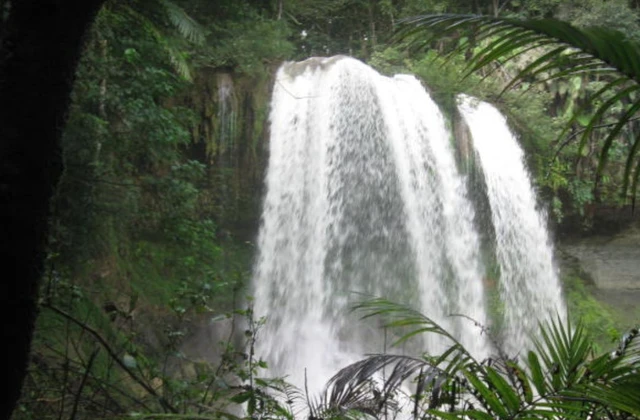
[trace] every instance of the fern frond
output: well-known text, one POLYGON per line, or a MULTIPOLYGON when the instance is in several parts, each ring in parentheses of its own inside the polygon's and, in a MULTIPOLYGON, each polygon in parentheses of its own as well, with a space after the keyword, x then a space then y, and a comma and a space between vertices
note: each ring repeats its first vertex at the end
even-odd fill
POLYGON ((204 43, 205 37, 205 32, 201 25, 185 12, 185 10, 170 0, 159 0, 164 8, 169 20, 182 36, 188 40, 195 43, 200 44, 204 43))

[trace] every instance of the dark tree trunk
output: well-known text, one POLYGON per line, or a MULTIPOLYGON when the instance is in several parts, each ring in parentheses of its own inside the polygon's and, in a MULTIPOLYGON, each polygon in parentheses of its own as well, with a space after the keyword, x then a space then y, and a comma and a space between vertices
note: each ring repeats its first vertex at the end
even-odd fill
POLYGON ((0 253, 2 264, 0 304, 3 327, 3 347, 6 354, 1 358, 4 388, 0 410, 0 419, 9 418, 19 398, 28 363, 31 341, 37 309, 38 287, 42 273, 45 250, 50 197, 59 178, 62 167, 59 147, 75 71, 81 51, 84 34, 104 0, 14 0, 9 2, 10 12, 0 31, 0 253))

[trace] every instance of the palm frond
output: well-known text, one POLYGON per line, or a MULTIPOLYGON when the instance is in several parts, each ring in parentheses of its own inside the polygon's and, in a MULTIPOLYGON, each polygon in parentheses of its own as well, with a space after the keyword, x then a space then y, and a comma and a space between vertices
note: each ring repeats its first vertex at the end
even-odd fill
POLYGON ((181 51, 175 48, 168 43, 165 43, 164 46, 165 50, 169 57, 171 63, 174 69, 178 74, 179 76, 188 81, 192 81, 193 77, 190 65, 181 51))
POLYGON ((612 353, 594 357, 590 338, 581 324, 573 325, 568 321, 558 319, 540 326, 540 335, 526 360, 508 359, 501 351, 496 358, 477 363, 453 336, 431 319, 410 308, 381 299, 373 299, 355 306, 367 316, 383 316, 387 327, 411 328, 399 341, 423 332, 441 335, 449 339, 450 346, 440 355, 426 355, 420 358, 403 355, 382 354, 370 356, 341 370, 329 381, 323 397, 311 410, 312 418, 363 417, 380 418, 410 408, 414 418, 469 419, 559 418, 568 419, 600 418, 605 419, 640 417, 640 335, 637 328, 624 336, 617 350, 612 353))
POLYGON ((301 414, 305 412, 306 408, 306 401, 304 393, 300 389, 281 378, 271 378, 269 379, 255 378, 256 384, 265 390, 269 391, 269 396, 276 397, 270 400, 272 405, 271 409, 283 418, 289 420, 300 418, 301 414))
MULTIPOLYGON (((176 47, 177 39, 161 27, 155 19, 152 19, 142 12, 138 10, 131 4, 123 5, 117 3, 117 11, 124 19, 128 19, 133 23, 140 26, 165 52, 171 65, 176 73, 185 80, 192 81, 193 79, 192 71, 183 48, 176 47)), ((196 43, 200 43, 204 42, 204 29, 184 11, 181 7, 169 0, 157 0, 162 8, 165 12, 169 21, 176 29, 181 36, 190 41, 196 43)))
MULTIPOLYGON (((474 44, 485 43, 469 61, 465 77, 480 70, 490 68, 495 62, 506 62, 538 49, 538 56, 520 69, 506 85, 504 90, 510 89, 527 80, 547 81, 575 75, 594 74, 610 74, 610 79, 602 90, 594 96, 576 112, 570 123, 574 123, 585 107, 595 103, 598 97, 610 97, 599 105, 579 139, 578 156, 580 156, 593 132, 607 115, 614 116, 617 120, 602 141, 595 178, 596 190, 608 161, 612 144, 637 115, 640 110, 640 99, 631 96, 640 86, 640 44, 627 38, 620 32, 605 28, 578 28, 566 22, 548 19, 536 20, 521 20, 472 15, 439 14, 420 16, 404 20, 396 38, 405 41, 412 48, 426 48, 437 38, 467 32, 471 33, 467 42, 454 49, 454 53, 467 49, 474 44), (614 111, 621 106, 623 111, 614 111)), ((638 172, 634 167, 640 168, 637 152, 639 147, 635 143, 628 151, 622 183, 622 195, 636 199, 638 172)))
POLYGON ((540 327, 541 337, 536 343, 536 352, 529 352, 528 363, 529 377, 539 396, 544 398, 536 404, 541 407, 565 413, 569 412, 578 417, 585 413, 616 411, 637 416, 640 408, 640 340, 636 329, 625 335, 618 349, 613 353, 593 358, 593 349, 590 339, 581 325, 572 327, 568 321, 563 323, 558 320, 540 327))
POLYGON ((603 355, 593 360, 589 365, 589 370, 591 377, 589 382, 585 383, 585 391, 593 400, 602 405, 606 405, 622 412, 629 413, 637 417, 640 416, 640 336, 638 328, 634 328, 621 339, 619 346, 613 353, 603 355))
POLYGON ((182 36, 190 41, 199 44, 203 44, 205 39, 204 30, 199 23, 194 20, 184 9, 173 2, 169 0, 159 0, 165 10, 169 20, 182 36))
POLYGON ((370 356, 361 361, 357 362, 342 369, 329 381, 324 395, 319 405, 324 411, 329 410, 339 413, 350 411, 355 411, 374 416, 386 411, 391 412, 398 411, 403 399, 405 404, 412 404, 408 385, 412 380, 417 384, 412 392, 414 399, 428 399, 428 405, 433 407, 440 406, 446 393, 445 387, 453 376, 437 366, 439 360, 430 360, 402 355, 381 354, 370 356))
POLYGON ((126 18, 130 18, 143 28, 146 32, 166 53, 170 63, 176 73, 185 80, 192 81, 192 75, 191 68, 184 55, 180 50, 174 47, 170 37, 166 36, 154 22, 141 13, 129 6, 122 6, 119 12, 126 18))
POLYGON ((388 328, 403 328, 409 330, 402 335, 391 345, 395 346, 410 339, 415 336, 425 333, 433 333, 445 338, 451 343, 450 349, 463 364, 471 362, 478 364, 479 363, 455 337, 433 320, 416 310, 408 306, 396 303, 383 298, 374 298, 362 302, 354 306, 353 310, 363 313, 363 318, 380 317, 384 322, 384 326, 388 328))
MULTIPOLYGON (((477 32, 473 39, 477 42, 490 38, 496 38, 472 59, 471 69, 476 70, 494 60, 517 56, 522 53, 521 46, 551 45, 579 50, 580 54, 573 58, 574 62, 600 62, 603 69, 611 69, 623 74, 630 79, 640 83, 640 51, 637 43, 627 39, 619 32, 604 28, 595 28, 581 29, 563 21, 549 19, 537 20, 524 20, 496 18, 486 16, 444 14, 420 16, 404 20, 402 26, 397 35, 401 39, 408 39, 411 43, 424 42, 426 35, 427 43, 436 37, 440 37, 464 30, 477 32)), ((548 57, 556 59, 566 54, 566 49, 558 49, 548 57)))

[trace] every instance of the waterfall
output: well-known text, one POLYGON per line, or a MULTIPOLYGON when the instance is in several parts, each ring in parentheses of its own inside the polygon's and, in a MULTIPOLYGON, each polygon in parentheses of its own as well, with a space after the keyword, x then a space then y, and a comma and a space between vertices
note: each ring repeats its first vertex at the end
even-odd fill
MULTIPOLYGON (((273 375, 288 375, 291 382, 317 392, 336 371, 367 353, 404 350, 387 348, 391 337, 372 322, 364 322, 349 314, 350 305, 364 294, 384 297, 416 308, 451 331, 479 360, 491 352, 486 338, 469 319, 451 314, 463 314, 487 326, 492 321, 487 314, 483 282, 486 270, 481 259, 481 239, 476 227, 477 216, 469 196, 468 183, 456 166, 451 134, 445 118, 418 80, 412 76, 384 77, 356 59, 339 56, 284 64, 277 73, 271 105, 271 140, 263 213, 253 277, 256 316, 266 316, 266 322, 258 334, 256 353, 266 360, 273 375)), ((440 354, 447 344, 440 338, 429 335, 407 345, 405 351, 440 354)), ((503 296, 510 304, 525 299, 523 290, 504 287, 503 296)), ((534 293, 540 287, 534 284, 529 287, 534 293)), ((530 210, 535 213, 533 195, 530 210)))
POLYGON ((462 94, 459 98, 459 109, 470 130, 474 146, 484 175, 495 237, 495 253, 500 272, 499 291, 500 299, 504 306, 504 326, 503 331, 505 346, 509 354, 518 354, 532 345, 529 341, 539 322, 560 316, 564 320, 566 313, 560 284, 553 261, 553 249, 547 231, 544 213, 537 210, 535 195, 525 166, 523 153, 515 137, 508 128, 506 120, 495 107, 483 102, 479 102, 462 94))
POLYGON ((220 73, 216 75, 218 91, 217 100, 218 107, 216 116, 218 128, 217 129, 217 152, 219 155, 219 164, 223 163, 225 153, 228 155, 228 163, 233 162, 236 148, 235 144, 237 109, 233 79, 228 73, 220 73))

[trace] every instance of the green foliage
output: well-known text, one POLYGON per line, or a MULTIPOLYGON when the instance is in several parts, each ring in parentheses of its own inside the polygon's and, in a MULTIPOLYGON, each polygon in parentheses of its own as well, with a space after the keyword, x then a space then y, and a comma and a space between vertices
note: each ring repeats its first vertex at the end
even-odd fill
MULTIPOLYGON (((468 65, 467 74, 494 66, 496 62, 508 62, 534 51, 538 52, 533 60, 522 65, 502 90, 533 80, 555 80, 563 77, 587 74, 604 75, 605 86, 589 97, 587 103, 591 105, 604 96, 609 98, 598 105, 595 112, 579 135, 578 154, 582 154, 596 128, 607 128, 606 134, 600 140, 597 164, 595 171, 595 188, 603 181, 605 169, 619 136, 626 130, 631 130, 634 116, 639 106, 635 95, 640 79, 640 50, 637 43, 625 37, 622 33, 608 29, 596 28, 580 29, 566 22, 546 19, 538 20, 522 20, 471 15, 442 14, 422 16, 410 20, 400 35, 417 48, 428 46, 436 38, 470 28, 472 35, 459 49, 468 49, 470 45, 481 45, 480 50, 473 53, 468 65), (602 124, 604 118, 612 114, 616 120, 610 124, 602 124)), ((621 188, 623 196, 629 192, 632 199, 636 196, 637 176, 640 172, 636 168, 637 136, 625 150, 626 159, 621 188)), ((585 105, 573 114, 571 122, 575 122, 584 116, 585 105)), ((561 138, 570 130, 570 124, 560 137, 561 138)))
POLYGON ((142 31, 144 35, 152 39, 156 45, 160 46, 176 72, 187 81, 192 79, 191 69, 187 59, 187 55, 180 49, 186 41, 200 45, 204 40, 204 29, 177 4, 169 0, 152 0, 151 2, 139 1, 134 1, 124 4, 115 1, 107 2, 97 20, 99 27, 102 19, 108 14, 120 24, 130 25, 142 31), (174 37, 166 27, 172 27, 181 37, 174 37))
POLYGON ((639 40, 640 34, 640 26, 638 23, 639 16, 637 10, 633 9, 627 1, 615 0, 604 2, 590 0, 590 1, 571 2, 571 7, 564 7, 565 10, 560 10, 558 17, 571 22, 576 26, 586 28, 592 27, 615 28, 630 38, 635 40, 639 40))
POLYGON ((453 12, 453 10, 449 10, 453 3, 449 1, 437 0, 414 0, 412 1, 408 1, 402 11, 402 17, 408 17, 417 15, 423 13, 428 10, 434 13, 440 13, 453 12))
POLYGON ((280 393, 289 399, 296 398, 296 391, 282 380, 260 379, 259 374, 267 365, 254 354, 255 339, 264 320, 254 320, 251 308, 218 313, 209 309, 215 291, 208 290, 193 296, 187 289, 181 290, 180 298, 188 296, 186 307, 174 307, 174 312, 151 325, 140 312, 139 300, 133 296, 125 309, 119 301, 100 308, 94 304, 90 291, 73 284, 58 272, 47 287, 34 345, 33 364, 29 372, 25 392, 14 419, 80 418, 152 418, 159 417, 180 418, 237 418, 239 404, 245 404, 248 416, 260 415, 292 418, 291 410, 273 397, 272 392, 280 393), (193 314, 203 303, 211 317, 211 328, 230 329, 228 336, 216 344, 219 358, 213 362, 189 359, 181 350, 189 334, 188 314, 193 314), (245 342, 235 341, 234 328, 241 324, 246 326, 245 342))
POLYGON ((210 196, 210 166, 190 157, 191 131, 196 115, 174 99, 188 89, 186 59, 199 41, 198 25, 177 4, 165 1, 110 3, 102 10, 94 26, 77 75, 69 121, 63 138, 65 171, 54 200, 48 266, 51 272, 43 291, 45 297, 34 343, 34 359, 19 418, 112 418, 136 412, 203 412, 198 404, 218 392, 210 411, 219 412, 218 399, 229 405, 230 394, 237 393, 244 367, 240 351, 226 344, 219 353, 239 362, 217 366, 187 359, 180 351, 196 320, 234 310, 237 295, 246 282, 251 250, 228 235, 220 236, 219 216, 207 206, 210 196))
POLYGON ((399 412, 402 404, 413 413, 414 418, 475 419, 555 418, 574 419, 596 418, 605 419, 632 418, 640 414, 640 377, 637 370, 640 362, 640 335, 637 328, 624 336, 616 352, 595 355, 590 339, 581 325, 559 320, 541 326, 535 348, 521 359, 511 358, 498 348, 498 355, 486 361, 478 361, 449 333, 432 320, 409 308, 381 299, 374 299, 361 304, 356 308, 364 312, 365 317, 380 316, 386 321, 385 327, 401 327, 410 329, 398 342, 423 333, 437 334, 448 340, 450 344, 441 354, 429 354, 422 358, 396 355, 374 355, 341 370, 331 379, 328 391, 320 407, 343 411, 351 410, 376 417, 399 412), (407 382, 415 383, 415 393, 402 398, 403 388, 407 382), (382 379, 376 378, 383 370, 382 379))
POLYGON ((612 341, 619 339, 619 334, 615 327, 616 321, 611 309, 596 300, 581 278, 573 275, 563 279, 566 295, 569 314, 574 322, 581 322, 584 327, 594 339, 593 347, 599 353, 604 349, 609 347, 612 341))
POLYGON ((234 67, 237 71, 247 74, 253 74, 267 71, 264 66, 265 62, 278 62, 292 55, 294 48, 293 44, 288 41, 290 30, 284 22, 267 20, 258 17, 251 19, 226 23, 224 27, 218 29, 217 41, 211 50, 201 59, 216 66, 222 66, 234 67))
POLYGON ((554 15, 558 8, 563 2, 559 0, 524 0, 516 2, 514 5, 518 8, 514 10, 514 14, 524 17, 530 17, 534 18, 545 17, 549 17, 554 15))

